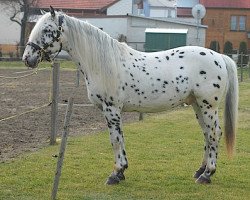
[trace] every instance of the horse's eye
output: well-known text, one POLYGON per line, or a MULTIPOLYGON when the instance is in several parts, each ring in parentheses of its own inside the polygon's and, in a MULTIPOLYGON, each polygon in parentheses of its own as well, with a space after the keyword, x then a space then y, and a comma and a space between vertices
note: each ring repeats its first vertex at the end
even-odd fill
POLYGON ((43 29, 42 31, 43 33, 47 33, 49 31, 47 29, 43 29))

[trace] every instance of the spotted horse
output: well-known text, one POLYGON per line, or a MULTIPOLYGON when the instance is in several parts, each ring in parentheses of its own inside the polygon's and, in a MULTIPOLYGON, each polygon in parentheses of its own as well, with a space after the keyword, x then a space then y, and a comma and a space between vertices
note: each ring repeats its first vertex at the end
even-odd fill
POLYGON ((218 114, 219 103, 225 98, 224 124, 227 150, 230 156, 234 150, 238 103, 238 90, 237 69, 235 63, 228 57, 206 48, 195 46, 186 46, 164 51, 149 53, 136 51, 125 44, 117 41, 101 30, 88 23, 69 16, 61 12, 56 12, 51 7, 51 11, 45 14, 39 19, 31 33, 22 59, 28 67, 35 68, 40 61, 51 58, 63 49, 69 53, 85 77, 89 100, 101 109, 106 119, 110 134, 110 140, 113 148, 115 161, 113 171, 106 181, 108 185, 116 184, 125 179, 124 172, 128 165, 121 119, 121 112, 143 112, 143 113, 164 111, 185 103, 192 106, 194 110, 205 139, 204 156, 200 167, 194 175, 197 183, 211 183, 211 176, 215 174, 219 143, 222 134, 218 114))

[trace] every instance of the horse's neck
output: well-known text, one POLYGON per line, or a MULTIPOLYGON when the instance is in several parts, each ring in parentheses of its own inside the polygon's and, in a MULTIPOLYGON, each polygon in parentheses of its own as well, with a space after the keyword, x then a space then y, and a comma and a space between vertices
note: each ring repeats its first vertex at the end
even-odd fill
POLYGON ((85 67, 90 67, 94 64, 96 65, 99 63, 92 63, 97 61, 96 59, 101 56, 102 56, 104 52, 99 51, 103 49, 102 46, 106 44, 103 41, 103 35, 106 33, 97 33, 98 29, 92 26, 85 22, 80 21, 76 19, 69 18, 67 19, 71 20, 71 21, 66 34, 66 40, 65 49, 72 57, 76 62, 81 62, 83 63, 80 63, 85 65, 85 67))
MULTIPOLYGON (((85 59, 82 57, 85 55, 84 51, 86 51, 86 45, 82 37, 83 37, 79 32, 80 28, 75 26, 77 26, 76 23, 70 23, 66 29, 65 32, 65 37, 63 46, 64 50, 65 50, 71 55, 72 59, 76 62, 80 62, 81 59, 85 59)), ((78 27, 80 24, 79 22, 78 27)), ((72 18, 71 20, 73 21, 72 18)))
POLYGON ((63 45, 64 47, 72 57, 75 62, 81 67, 87 77, 89 82, 96 88, 101 91, 108 94, 112 94, 116 91, 117 83, 117 79, 119 72, 119 62, 123 53, 122 51, 126 51, 125 48, 107 35, 96 28, 86 23, 78 21, 79 20, 69 18, 67 24, 67 28, 64 33, 66 37, 63 45))

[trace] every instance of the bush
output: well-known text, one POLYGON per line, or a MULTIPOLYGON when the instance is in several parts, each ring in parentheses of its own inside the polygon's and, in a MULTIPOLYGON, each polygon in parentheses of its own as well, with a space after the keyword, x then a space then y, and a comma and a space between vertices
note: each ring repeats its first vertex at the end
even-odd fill
POLYGON ((232 57, 233 51, 233 45, 230 41, 226 41, 224 45, 223 53, 230 56, 231 57, 232 57))
POLYGON ((12 58, 14 57, 14 52, 9 52, 9 57, 12 58))
POLYGON ((244 55, 242 61, 242 62, 244 65, 248 64, 249 58, 249 56, 247 54, 247 43, 243 41, 241 43, 240 41, 239 51, 238 64, 241 64, 241 54, 242 54, 244 55))

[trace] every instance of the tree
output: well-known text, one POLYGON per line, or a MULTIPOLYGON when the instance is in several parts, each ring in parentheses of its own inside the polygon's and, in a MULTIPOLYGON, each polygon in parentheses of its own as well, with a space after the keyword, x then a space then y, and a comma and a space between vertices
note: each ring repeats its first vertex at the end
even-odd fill
POLYGON ((31 9, 30 8, 36 4, 37 0, 0 0, 0 3, 6 7, 4 10, 9 16, 11 21, 12 21, 20 25, 21 29, 20 36, 19 44, 20 48, 20 54, 22 57, 25 47, 25 42, 26 24, 27 24, 31 9))

